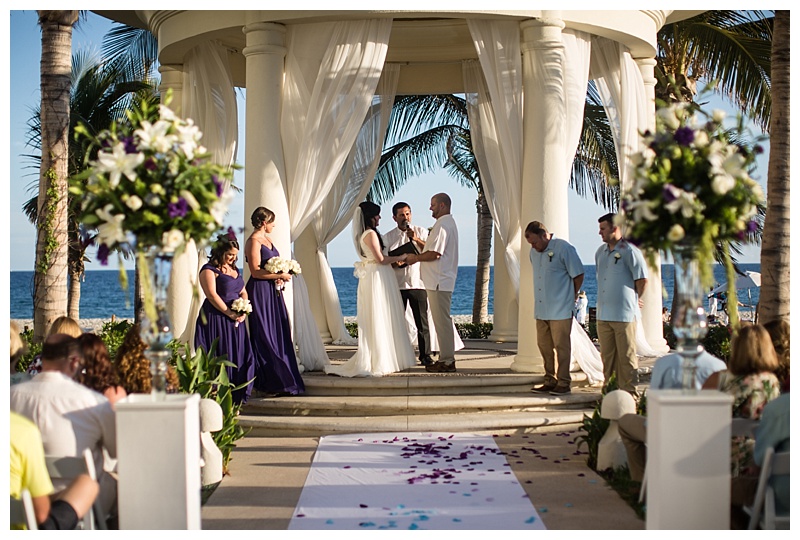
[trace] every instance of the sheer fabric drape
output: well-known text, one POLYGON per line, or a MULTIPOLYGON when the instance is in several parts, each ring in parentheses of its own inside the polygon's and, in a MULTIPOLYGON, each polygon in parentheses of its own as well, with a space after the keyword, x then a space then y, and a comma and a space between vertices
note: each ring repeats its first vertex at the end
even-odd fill
POLYGON ((640 133, 647 128, 648 103, 640 70, 627 49, 621 43, 594 36, 592 40, 591 72, 612 128, 620 174, 620 185, 623 190, 629 188, 631 179, 629 157, 638 150, 640 145, 640 133))
POLYGON ((335 344, 357 345, 357 339, 350 336, 345 327, 338 295, 332 272, 325 253, 325 247, 344 230, 350 221, 357 204, 364 200, 373 180, 379 163, 391 111, 395 96, 399 71, 399 64, 386 64, 365 120, 343 167, 324 203, 317 213, 312 225, 317 245, 317 261, 320 272, 320 286, 329 330, 335 344))
MULTIPOLYGON (((383 67, 392 23, 391 19, 366 20, 294 25, 287 30, 287 49, 282 100, 281 129, 287 180, 287 197, 292 242, 296 240, 318 214, 341 172, 357 138, 372 102, 383 67)), ((328 360, 308 302, 308 295, 301 291, 294 303, 294 328, 307 330, 294 333, 299 348, 298 361, 307 371, 328 360)), ((295 291, 305 286, 301 275, 295 279, 295 291)))
MULTIPOLYGON (((214 162, 231 167, 235 161, 238 142, 238 117, 236 97, 228 60, 228 50, 217 43, 208 41, 197 45, 186 54, 184 64, 181 115, 186 118, 191 118, 203 134, 202 143, 211 154, 214 162)), ((172 320, 176 337, 183 342, 188 342, 193 351, 195 323, 205 297, 198 283, 198 274, 202 266, 207 262, 205 250, 199 250, 190 240, 184 253, 174 259, 171 275, 171 296, 182 299, 191 298, 190 306, 176 306, 172 320), (192 295, 186 294, 190 286, 192 295)))
POLYGON ((468 25, 479 59, 479 65, 474 61, 465 61, 462 67, 473 146, 481 174, 481 181, 497 232, 503 244, 507 268, 516 293, 519 294, 519 251, 521 242, 520 197, 522 166, 522 75, 519 22, 513 21, 469 20, 468 25))

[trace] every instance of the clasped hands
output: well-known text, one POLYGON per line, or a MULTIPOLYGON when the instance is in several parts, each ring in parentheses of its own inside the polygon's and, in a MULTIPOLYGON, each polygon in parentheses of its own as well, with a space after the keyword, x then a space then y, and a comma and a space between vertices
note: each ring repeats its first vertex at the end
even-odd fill
POLYGON ((279 276, 275 279, 276 285, 280 286, 284 285, 284 283, 289 281, 292 279, 291 274, 287 273, 276 274, 279 276))

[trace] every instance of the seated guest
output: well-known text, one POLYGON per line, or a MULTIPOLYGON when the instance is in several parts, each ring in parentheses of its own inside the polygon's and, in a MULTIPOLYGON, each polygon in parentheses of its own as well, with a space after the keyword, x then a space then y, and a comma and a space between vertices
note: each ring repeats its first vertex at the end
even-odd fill
POLYGON ((790 368, 790 325, 785 319, 777 319, 766 323, 765 322, 764 327, 769 334, 778 357, 779 366, 775 373, 781 383, 781 392, 787 392, 790 368))
POLYGON ((18 326, 12 321, 10 323, 10 384, 12 385, 31 379, 30 374, 17 371, 18 363, 21 358, 28 350, 27 346, 21 337, 18 326))
MULTIPOLYGON (((113 515, 116 501, 116 481, 109 475, 103 472, 103 448, 111 458, 116 458, 116 424, 114 411, 106 397, 76 382, 74 377, 82 367, 82 357, 78 340, 65 334, 55 334, 46 338, 42 348, 42 372, 29 381, 12 386, 10 390, 10 409, 33 421, 40 429, 46 455, 79 457, 87 447, 92 451, 101 488, 100 499, 105 515, 113 515)), ((56 481, 55 489, 64 489, 66 485, 56 481)))
MULTIPOLYGON (((732 412, 733 418, 741 418, 759 420, 765 405, 780 394, 780 384, 775 374, 779 366, 778 359, 768 333, 763 326, 756 324, 742 327, 732 343, 728 369, 712 374, 702 387, 706 389, 716 389, 731 394, 734 398, 732 412)), ((751 462, 754 442, 751 437, 738 436, 733 438, 732 453, 732 477, 739 476, 751 462)))
POLYGON ((84 333, 78 338, 83 359, 83 369, 78 373, 76 380, 83 385, 104 395, 109 401, 113 407, 118 400, 124 398, 127 394, 124 388, 120 386, 117 372, 110 359, 106 345, 98 336, 92 333, 84 333))
MULTIPOLYGON (((54 334, 65 334, 72 337, 77 338, 83 333, 77 321, 67 316, 61 316, 54 320, 47 332, 46 338, 54 334)), ((41 372, 42 368, 40 355, 35 357, 28 367, 28 373, 33 376, 41 372)))
MULTIPOLYGON (((148 345, 140 338, 140 326, 136 324, 129 329, 117 350, 114 364, 119 378, 119 383, 127 394, 140 393, 150 393, 152 384, 152 375, 150 371, 150 360, 144 355, 148 345)), ((174 367, 169 364, 166 376, 166 393, 175 393, 180 391, 179 379, 174 367)))
MULTIPOLYGON (((55 493, 45 462, 45 455, 40 432, 35 424, 21 415, 10 412, 10 496, 20 500, 22 491, 26 489, 30 492, 35 516, 39 529, 48 530, 68 530, 75 529, 77 525, 90 509, 99 492, 98 484, 86 474, 79 475, 61 492, 55 493)), ((11 523, 13 529, 18 524, 11 523)))
MULTIPOLYGON (((634 414, 626 414, 619 418, 619 433, 627 452, 628 462, 631 479, 638 482, 642 482, 646 461, 646 416, 634 414)), ((680 354, 674 353, 658 358, 652 370, 650 388, 655 389, 682 389, 682 370, 681 366, 682 358, 680 354)), ((695 387, 699 389, 710 375, 727 367, 724 361, 704 351, 695 359, 695 387)))

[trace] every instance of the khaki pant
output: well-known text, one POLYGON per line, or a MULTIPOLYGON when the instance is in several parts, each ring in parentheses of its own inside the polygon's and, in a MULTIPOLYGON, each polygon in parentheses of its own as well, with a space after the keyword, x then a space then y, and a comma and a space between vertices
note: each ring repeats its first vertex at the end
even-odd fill
POLYGON ((433 290, 427 289, 427 294, 439 346, 439 356, 438 360, 447 364, 455 364, 455 348, 453 323, 450 313, 451 307, 452 291, 447 291, 433 290))
POLYGON ((616 374, 619 389, 625 390, 632 394, 636 392, 636 387, 638 383, 638 360, 635 347, 636 322, 597 321, 597 331, 603 365, 604 376, 606 385, 613 374, 616 374))
POLYGON ((544 385, 554 384, 569 387, 571 383, 570 367, 571 357, 571 334, 572 318, 560 320, 536 320, 536 326, 538 346, 543 358, 545 372, 544 385))
POLYGON ((642 482, 646 465, 646 417, 635 414, 625 414, 618 420, 619 433, 626 450, 628 463, 631 479, 638 482, 642 482))

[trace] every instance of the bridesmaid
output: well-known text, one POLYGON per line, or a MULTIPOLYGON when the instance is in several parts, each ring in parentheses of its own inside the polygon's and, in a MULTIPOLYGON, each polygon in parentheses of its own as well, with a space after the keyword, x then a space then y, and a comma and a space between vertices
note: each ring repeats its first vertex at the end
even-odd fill
POLYGON ((253 308, 250 318, 251 341, 255 363, 255 390, 278 396, 301 394, 306 390, 299 371, 286 308, 280 288, 292 277, 287 273, 273 274, 262 268, 270 258, 280 256, 269 235, 275 226, 275 213, 264 207, 257 207, 251 217, 251 222, 255 230, 245 243, 245 259, 251 274, 246 286, 253 308))
POLYGON ((196 324, 195 339, 195 347, 208 351, 214 340, 218 339, 216 350, 218 356, 225 355, 236 367, 227 367, 228 378, 234 386, 247 385, 233 392, 233 400, 235 404, 245 404, 250 396, 254 374, 254 367, 247 327, 244 323, 246 315, 233 312, 230 307, 233 301, 239 298, 249 299, 243 279, 237 267, 239 245, 232 231, 224 235, 220 235, 212 249, 209 261, 200 270, 199 281, 206 298, 202 305, 196 324))

